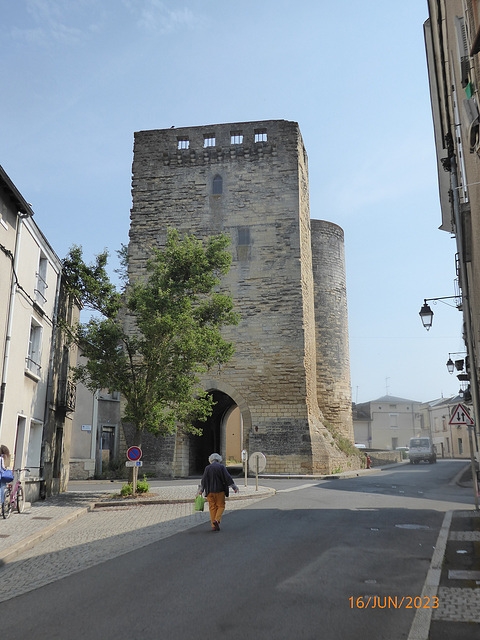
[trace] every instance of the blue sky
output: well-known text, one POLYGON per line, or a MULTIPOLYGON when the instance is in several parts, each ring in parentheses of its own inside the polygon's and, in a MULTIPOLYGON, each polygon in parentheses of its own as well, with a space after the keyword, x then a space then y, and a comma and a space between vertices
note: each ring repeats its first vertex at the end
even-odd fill
POLYGON ((449 352, 462 352, 461 313, 441 303, 434 306, 434 325, 427 334, 417 316, 424 298, 453 295, 455 242, 447 233, 437 230, 441 222, 422 23, 428 17, 426 0, 405 0, 401 3, 310 0, 90 0, 18 0, 2 2, 0 33, 0 65, 3 89, 0 104, 0 162, 34 210, 37 223, 61 258, 73 243, 82 245, 88 260, 106 247, 112 252, 128 241, 133 133, 139 130, 278 118, 299 122, 309 158, 311 216, 337 223, 345 233, 353 401, 364 402, 386 394, 422 401, 455 394, 460 384, 445 370, 449 352))

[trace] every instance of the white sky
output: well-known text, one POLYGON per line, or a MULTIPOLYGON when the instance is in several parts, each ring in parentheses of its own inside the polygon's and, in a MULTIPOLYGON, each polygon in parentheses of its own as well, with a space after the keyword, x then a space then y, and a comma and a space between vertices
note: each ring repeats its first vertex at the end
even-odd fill
POLYGON ((441 222, 422 23, 428 17, 426 0, 406 0, 402 2, 335 0, 1 0, 0 47, 2 90, 0 105, 0 162, 35 212, 35 219, 59 257, 63 257, 74 242, 83 246, 87 260, 107 246, 111 253, 128 241, 133 133, 139 130, 268 119, 297 120, 309 155, 311 216, 339 224, 345 231, 352 386, 352 400, 361 402, 375 399, 387 393, 421 402, 458 393, 459 383, 444 367, 449 353, 463 351, 460 312, 441 303, 434 306, 434 325, 427 334, 417 316, 424 298, 453 295, 455 241, 437 229, 441 222))

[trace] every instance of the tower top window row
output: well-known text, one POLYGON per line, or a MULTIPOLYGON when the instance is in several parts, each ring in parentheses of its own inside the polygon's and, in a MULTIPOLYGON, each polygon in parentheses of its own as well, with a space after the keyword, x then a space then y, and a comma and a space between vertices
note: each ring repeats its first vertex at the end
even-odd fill
MULTIPOLYGON (((244 142, 244 133, 240 130, 230 131, 230 145, 242 145, 244 142)), ((203 148, 211 148, 216 146, 216 137, 214 132, 208 132, 203 135, 203 148)), ((267 129, 254 129, 254 143, 262 143, 267 142, 267 129)), ((190 138, 187 136, 177 136, 177 150, 186 150, 190 148, 190 138)))

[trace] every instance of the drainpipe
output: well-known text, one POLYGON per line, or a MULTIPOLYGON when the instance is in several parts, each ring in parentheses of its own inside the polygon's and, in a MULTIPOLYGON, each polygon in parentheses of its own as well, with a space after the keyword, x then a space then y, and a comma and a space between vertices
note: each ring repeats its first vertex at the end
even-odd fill
POLYGON ((18 271, 20 248, 21 233, 23 225, 23 218, 28 217, 28 214, 22 214, 18 211, 18 222, 16 232, 15 244, 12 269, 10 294, 7 325, 5 340, 5 344, 0 391, 0 438, 2 432, 3 414, 6 386, 7 380, 9 355, 11 342, 15 299, 17 285, 16 274, 18 271))
POLYGON ((102 468, 102 434, 101 429, 98 424, 98 409, 99 391, 97 390, 93 395, 92 425, 92 451, 95 446, 95 474, 97 477, 101 477, 103 469, 102 468))
MULTIPOLYGON (((50 418, 50 413, 49 409, 52 401, 53 393, 54 369, 54 360, 57 341, 58 313, 62 273, 60 271, 57 275, 56 291, 55 298, 55 304, 52 328, 52 335, 50 351, 48 377, 47 388, 44 412, 44 417, 42 439, 42 445, 39 474, 40 480, 40 495, 43 496, 46 479, 44 474, 45 462, 45 441, 46 431, 50 418)), ((51 441, 47 444, 51 445, 51 441)), ((49 448, 51 452, 51 446, 49 448)))
POLYGON ((53 381, 54 359, 55 351, 57 343, 58 313, 59 302, 61 282, 61 271, 57 275, 57 277, 54 312, 52 328, 52 336, 50 352, 49 365, 48 379, 45 410, 44 413, 44 425, 47 424, 49 417, 49 406, 51 402, 53 393, 53 381))

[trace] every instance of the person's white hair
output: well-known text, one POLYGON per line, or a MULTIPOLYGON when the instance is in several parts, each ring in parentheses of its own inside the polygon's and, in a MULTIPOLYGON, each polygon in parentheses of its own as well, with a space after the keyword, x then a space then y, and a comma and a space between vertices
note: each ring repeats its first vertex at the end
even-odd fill
POLYGON ((221 463, 222 461, 222 457, 217 453, 212 453, 209 457, 209 462, 212 463, 215 461, 221 463))

